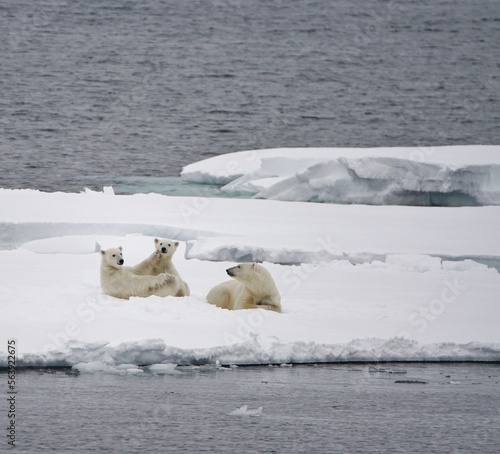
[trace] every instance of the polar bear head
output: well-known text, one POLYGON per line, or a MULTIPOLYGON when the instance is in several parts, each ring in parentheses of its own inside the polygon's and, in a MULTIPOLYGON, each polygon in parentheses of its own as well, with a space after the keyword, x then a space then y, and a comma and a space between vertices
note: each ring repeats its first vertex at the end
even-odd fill
POLYGON ((156 250, 162 254, 164 254, 167 256, 172 256, 175 252, 179 244, 179 242, 167 239, 161 239, 155 238, 154 241, 156 250))
POLYGON ((256 263, 242 263, 230 268, 226 270, 227 274, 237 280, 241 282, 251 286, 268 285, 267 283, 272 280, 270 273, 266 270, 263 266, 256 263))
POLYGON ((101 250, 101 257, 102 263, 112 267, 117 268, 124 264, 123 254, 122 252, 122 248, 121 246, 117 248, 111 248, 107 250, 101 250))
POLYGON ((235 266, 227 269, 226 271, 229 276, 233 277, 238 280, 244 280, 246 276, 248 278, 254 271, 257 263, 242 263, 235 266))

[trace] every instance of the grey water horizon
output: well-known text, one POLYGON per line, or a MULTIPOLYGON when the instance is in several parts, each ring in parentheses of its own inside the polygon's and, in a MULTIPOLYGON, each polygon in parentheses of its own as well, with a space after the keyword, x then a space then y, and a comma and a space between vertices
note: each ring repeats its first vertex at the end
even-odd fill
MULTIPOLYGON (((36 453, 47 452, 108 452, 195 453, 204 452, 231 453, 243 451, 250 453, 402 453, 429 454, 438 453, 497 454, 500 441, 498 426, 500 420, 499 403, 500 365, 496 363, 375 363, 371 364, 346 364, 243 367, 229 370, 210 367, 180 367, 175 375, 85 373, 78 375, 59 369, 37 369, 18 372, 19 401, 16 408, 17 416, 16 452, 36 453)), ((6 373, 0 373, 0 389, 6 388, 6 373)))
POLYGON ((316 0, 285 1, 195 0, 184 2, 152 0, 136 3, 117 0, 35 2, 6 0, 0 7, 0 123, 0 187, 78 192, 87 187, 96 191, 110 185, 125 193, 149 190, 166 193, 182 192, 179 171, 187 164, 218 154, 251 149, 282 147, 354 147, 419 146, 499 143, 500 63, 497 50, 500 39, 500 10, 493 0, 424 1, 420 2, 370 0, 363 2, 316 0))

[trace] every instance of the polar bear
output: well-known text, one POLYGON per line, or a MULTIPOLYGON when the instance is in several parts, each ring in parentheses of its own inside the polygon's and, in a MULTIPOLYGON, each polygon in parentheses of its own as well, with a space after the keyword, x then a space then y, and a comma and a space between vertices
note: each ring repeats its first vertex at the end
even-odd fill
POLYGON ((145 276, 136 274, 131 267, 125 267, 121 247, 105 250, 101 250, 101 263, 100 276, 101 286, 105 294, 118 298, 128 299, 133 296, 140 297, 147 297, 153 295, 165 297, 166 296, 174 296, 178 293, 181 286, 181 281, 175 275, 164 273, 159 274, 156 276, 145 276))
POLYGON ((183 280, 172 262, 172 257, 179 245, 179 242, 167 239, 162 239, 154 238, 155 250, 151 255, 141 262, 133 267, 132 270, 139 275, 150 275, 155 276, 161 273, 167 273, 177 276, 181 284, 178 294, 176 296, 190 296, 190 290, 188 284, 183 280))
POLYGON ((226 270, 227 274, 235 279, 224 282, 212 288, 207 295, 207 302, 216 306, 232 310, 258 308, 266 309, 277 312, 281 312, 281 300, 279 292, 271 275, 263 266, 255 263, 243 263, 226 270))

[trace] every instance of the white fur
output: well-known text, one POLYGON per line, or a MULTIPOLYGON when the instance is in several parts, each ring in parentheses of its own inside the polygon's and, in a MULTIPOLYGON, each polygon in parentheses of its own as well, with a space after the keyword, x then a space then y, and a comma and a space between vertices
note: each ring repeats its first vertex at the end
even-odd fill
POLYGON ((100 274, 101 286, 104 292, 108 295, 124 299, 128 299, 133 296, 140 297, 145 297, 153 295, 165 297, 177 294, 180 288, 180 281, 175 275, 162 273, 155 276, 145 275, 139 275, 134 272, 132 268, 123 266, 123 259, 122 248, 120 247, 101 251, 101 267, 100 274))
POLYGON ((227 281, 220 284, 211 289, 207 295, 207 302, 216 306, 232 310, 259 308, 265 309, 277 312, 281 312, 281 300, 279 292, 273 279, 269 272, 261 265, 254 263, 244 263, 228 269, 226 271, 234 280, 227 281))
POLYGON ((177 276, 180 282, 180 288, 178 293, 176 296, 190 296, 190 290, 188 284, 183 280, 172 262, 172 258, 179 244, 177 241, 166 239, 161 239, 155 238, 154 241, 155 247, 155 251, 143 261, 133 267, 132 270, 139 275, 150 275, 155 276, 161 273, 167 273, 177 276))

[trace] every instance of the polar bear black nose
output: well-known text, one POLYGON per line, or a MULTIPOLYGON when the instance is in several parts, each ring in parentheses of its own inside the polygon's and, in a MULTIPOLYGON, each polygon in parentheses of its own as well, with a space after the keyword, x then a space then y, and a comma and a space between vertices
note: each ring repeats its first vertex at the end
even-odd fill
POLYGON ((166 253, 167 252, 167 248, 163 247, 162 246, 161 251, 162 253, 166 253))
POLYGON ((234 276, 232 269, 233 268, 230 268, 226 270, 227 274, 230 276, 234 276))
POLYGON ((121 258, 118 262, 119 265, 123 265, 124 264, 124 260, 122 259, 121 258))

